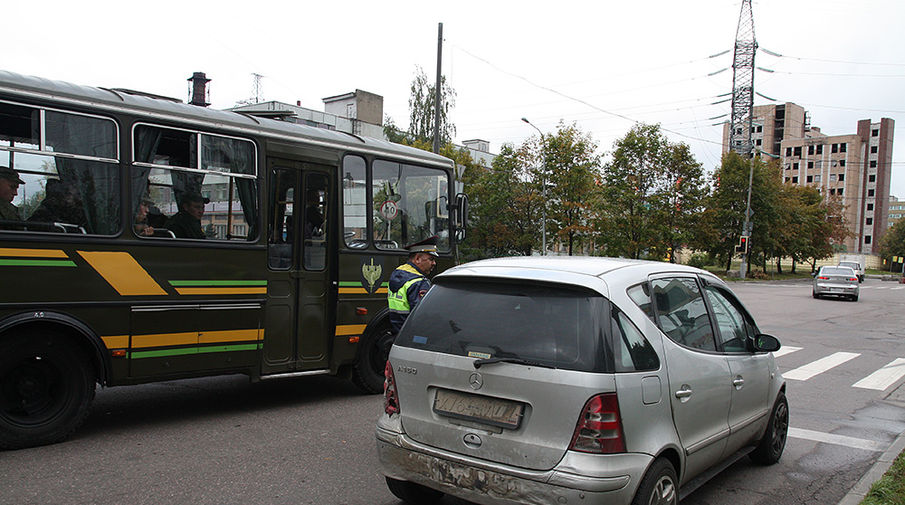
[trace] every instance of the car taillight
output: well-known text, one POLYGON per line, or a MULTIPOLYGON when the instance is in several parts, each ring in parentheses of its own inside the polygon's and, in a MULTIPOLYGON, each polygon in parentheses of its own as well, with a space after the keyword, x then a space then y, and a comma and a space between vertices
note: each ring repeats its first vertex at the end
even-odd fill
POLYGON ((400 413, 398 397, 392 366, 389 360, 387 360, 385 368, 384 400, 385 412, 390 415, 400 413))
POLYGON ((855 281, 859 280, 855 277, 851 278, 846 279, 849 281, 855 281))
POLYGON ((616 393, 607 393, 593 396, 586 404, 577 423, 569 449, 582 452, 605 454, 625 452, 625 443, 616 393))
POLYGON ((818 276, 820 277, 816 277, 820 280, 829 280, 830 278, 826 276, 818 276))

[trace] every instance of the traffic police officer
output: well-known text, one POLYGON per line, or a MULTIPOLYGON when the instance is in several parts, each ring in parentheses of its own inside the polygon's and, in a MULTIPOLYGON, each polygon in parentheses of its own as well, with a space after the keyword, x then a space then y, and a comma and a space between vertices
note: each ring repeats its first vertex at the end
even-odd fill
POLYGON ((389 317, 394 333, 398 333, 409 314, 426 294, 431 285, 430 281, 426 277, 436 265, 436 258, 438 258, 437 237, 434 236, 407 247, 409 254, 408 261, 394 270, 389 279, 388 293, 389 317))

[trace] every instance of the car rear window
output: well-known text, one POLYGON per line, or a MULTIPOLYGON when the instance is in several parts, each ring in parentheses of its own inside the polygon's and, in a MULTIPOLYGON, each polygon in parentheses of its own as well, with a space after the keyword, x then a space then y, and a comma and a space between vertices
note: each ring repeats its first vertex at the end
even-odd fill
POLYGON ((547 284, 532 284, 446 280, 433 286, 428 294, 412 313, 396 340, 396 345, 476 358, 504 357, 525 359, 557 368, 581 371, 606 372, 608 360, 604 348, 604 324, 608 325, 608 300, 593 292, 547 284))
POLYGON ((847 267, 823 267, 821 270, 821 275, 846 275, 851 276, 855 273, 851 268, 847 267))

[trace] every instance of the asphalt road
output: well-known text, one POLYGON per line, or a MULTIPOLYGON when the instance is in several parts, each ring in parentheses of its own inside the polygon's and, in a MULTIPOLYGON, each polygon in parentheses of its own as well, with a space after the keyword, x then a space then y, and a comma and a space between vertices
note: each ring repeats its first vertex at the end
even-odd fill
MULTIPOLYGON (((399 505, 383 484, 374 449, 374 422, 383 405, 381 396, 360 396, 348 382, 326 377, 312 377, 251 384, 241 375, 99 390, 90 418, 71 440, 51 446, 0 453, 0 504, 259 504, 399 505)), ((899 378, 882 390, 853 386, 857 383, 882 388, 876 370, 898 370, 894 360, 905 357, 905 291, 905 286, 867 279, 859 302, 811 299, 809 283, 748 283, 732 286, 757 319, 762 330, 780 338, 784 347, 776 358, 782 372, 798 378, 787 379, 792 431, 782 460, 775 466, 761 467, 742 459, 689 496, 682 504, 703 505, 776 504, 835 504, 905 428, 905 379, 899 378), (824 370, 828 358, 838 364, 824 370)), ((461 500, 444 499, 445 505, 465 505, 461 500)))

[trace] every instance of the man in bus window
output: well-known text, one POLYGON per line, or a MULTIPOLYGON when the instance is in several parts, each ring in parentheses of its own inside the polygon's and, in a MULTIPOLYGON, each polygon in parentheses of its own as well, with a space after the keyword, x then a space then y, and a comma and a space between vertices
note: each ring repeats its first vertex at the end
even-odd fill
POLYGON ((154 236, 154 227, 149 222, 149 217, 150 209, 154 203, 147 198, 142 198, 134 222, 134 230, 137 235, 146 236, 154 236))
POLYGON ((17 196, 19 185, 25 184, 16 171, 6 166, 0 166, 0 220, 17 221, 21 221, 18 208, 12 204, 13 199, 17 196))
POLYGON ((45 184, 45 196, 41 203, 27 220, 31 222, 60 223, 73 226, 86 227, 87 223, 80 194, 77 186, 71 183, 62 181, 58 179, 48 179, 45 184))
POLYGON ((197 192, 186 192, 179 199, 179 212, 167 220, 165 228, 169 230, 178 238, 182 238, 205 239, 206 237, 201 226, 201 219, 205 211, 204 205, 211 201, 197 192))
POLYGON ((421 300, 432 285, 426 276, 434 269, 438 257, 437 236, 433 236, 420 242, 408 246, 409 255, 408 262, 395 269, 389 278, 388 291, 389 319, 394 333, 398 333, 409 314, 421 300))

